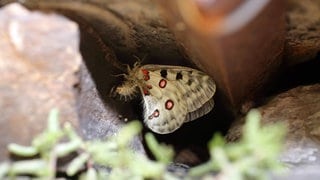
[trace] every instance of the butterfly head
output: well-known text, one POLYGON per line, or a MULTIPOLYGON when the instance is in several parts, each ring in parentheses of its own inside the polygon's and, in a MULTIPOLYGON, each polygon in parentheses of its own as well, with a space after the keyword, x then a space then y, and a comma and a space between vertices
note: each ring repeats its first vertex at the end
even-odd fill
POLYGON ((139 74, 141 68, 140 63, 135 63, 133 67, 127 66, 127 74, 123 74, 124 80, 125 80, 124 83, 116 88, 115 92, 121 96, 125 98, 125 100, 132 99, 138 91, 138 88, 141 83, 141 77, 139 76, 142 76, 140 72, 139 74))

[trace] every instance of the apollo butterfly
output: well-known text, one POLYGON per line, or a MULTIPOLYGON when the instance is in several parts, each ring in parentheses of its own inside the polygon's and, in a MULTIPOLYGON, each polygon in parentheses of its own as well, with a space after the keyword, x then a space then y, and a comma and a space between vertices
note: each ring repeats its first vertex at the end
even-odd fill
POLYGON ((115 90, 116 93, 126 98, 131 98, 138 92, 142 93, 144 109, 144 123, 153 131, 160 134, 165 134, 170 133, 178 129, 184 123, 198 118, 206 114, 211 111, 214 105, 213 96, 215 94, 216 88, 215 82, 206 74, 198 70, 187 67, 164 65, 145 65, 141 66, 137 62, 132 69, 128 66, 128 74, 124 75, 125 81, 122 85, 118 86, 115 90))

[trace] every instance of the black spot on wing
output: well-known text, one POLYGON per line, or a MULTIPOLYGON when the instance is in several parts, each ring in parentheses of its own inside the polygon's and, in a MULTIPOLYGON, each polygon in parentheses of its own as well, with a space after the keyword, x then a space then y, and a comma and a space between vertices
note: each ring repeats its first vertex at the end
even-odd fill
POLYGON ((189 79, 187 83, 189 86, 193 83, 193 80, 191 79, 189 79))
POLYGON ((183 77, 181 72, 178 72, 176 75, 176 80, 181 80, 183 77))
POLYGON ((167 76, 167 70, 161 70, 160 73, 161 77, 166 78, 167 76))

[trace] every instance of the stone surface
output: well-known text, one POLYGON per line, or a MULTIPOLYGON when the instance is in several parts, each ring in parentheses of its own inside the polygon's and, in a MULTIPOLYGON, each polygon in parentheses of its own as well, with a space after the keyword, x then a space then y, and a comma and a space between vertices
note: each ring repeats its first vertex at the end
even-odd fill
POLYGON ((309 165, 311 166, 306 166, 302 168, 301 167, 295 168, 288 172, 283 174, 284 175, 272 176, 271 175, 271 179, 274 180, 311 180, 318 180, 320 176, 320 174, 319 170, 320 166, 318 165, 309 165))
MULTIPOLYGON (((0 161, 6 157, 6 144, 12 142, 28 144, 33 136, 44 129, 47 121, 47 115, 51 108, 59 107, 62 121, 71 121, 85 139, 102 139, 106 137, 116 135, 118 131, 125 123, 118 115, 122 115, 126 118, 135 119, 136 113, 132 112, 132 105, 112 99, 109 95, 110 89, 117 78, 109 75, 117 73, 109 71, 108 66, 102 65, 92 70, 92 65, 96 66, 100 63, 108 63, 104 60, 106 51, 95 52, 97 45, 91 44, 90 36, 83 37, 82 49, 84 54, 84 58, 91 72, 87 68, 82 62, 82 58, 79 51, 79 30, 76 24, 59 15, 36 12, 31 12, 16 4, 5 7, 0 15, 2 19, 1 34, 4 38, 0 45, 4 52, 0 54, 0 69, 3 74, 0 78, 0 106, 3 116, 0 120, 1 127, 0 132, 3 138, 0 142, 1 146, 0 161), (101 94, 97 90, 94 79, 99 72, 105 73, 105 86, 100 86, 101 94)), ((141 140, 137 136, 132 143, 132 149, 144 153, 141 140)), ((109 50, 108 60, 114 60, 113 51, 109 50)))
MULTIPOLYGON (((188 63, 179 48, 172 33, 167 28, 164 21, 160 16, 157 5, 153 2, 148 0, 137 0, 133 1, 129 0, 116 1, 112 0, 77 0, 73 1, 57 0, 49 0, 43 1, 34 0, 30 0, 22 2, 27 8, 58 12, 72 18, 82 26, 92 28, 101 39, 101 41, 95 43, 103 43, 113 50, 117 58, 115 62, 111 62, 116 69, 126 64, 133 65, 138 59, 133 57, 136 56, 145 63, 170 64, 188 64, 188 63)), ((96 49, 97 51, 101 49, 96 49)))
POLYGON ((68 121, 77 127, 77 117, 75 105, 75 99, 73 86, 78 82, 74 72, 79 70, 81 57, 78 51, 79 45, 79 35, 78 26, 64 17, 54 14, 45 14, 37 12, 30 12, 18 4, 11 4, 0 9, 0 70, 1 74, 0 79, 0 153, 0 160, 4 160, 7 156, 6 145, 12 142, 29 145, 33 136, 42 131, 46 126, 47 118, 48 114, 52 108, 58 108, 60 112, 61 121, 68 121))
MULTIPOLYGON (((84 58, 87 68, 83 67, 80 72, 81 83, 78 87, 79 93, 77 106, 79 113, 80 124, 83 135, 88 139, 99 138, 116 133, 123 124, 119 118, 120 114, 126 119, 141 119, 141 108, 139 99, 130 103, 118 101, 107 96, 111 88, 121 82, 121 78, 113 76, 124 72, 125 64, 133 64, 136 60, 133 56, 139 56, 143 63, 170 64, 193 66, 187 61, 188 57, 181 51, 181 44, 176 42, 174 37, 167 28, 153 1, 143 0, 132 1, 128 0, 117 1, 111 0, 78 0, 74 1, 56 0, 39 1, 35 0, 19 1, 31 9, 38 9, 62 13, 80 24, 81 32, 81 52, 84 58)), ((187 123, 179 132, 166 136, 156 136, 161 141, 173 145, 178 153, 176 159, 180 162, 192 165, 200 163, 206 160, 208 156, 207 150, 207 142, 216 130, 222 131, 228 128, 230 117, 226 118, 229 112, 223 111, 224 107, 217 101, 216 108, 207 116, 193 122, 187 123)), ((317 25, 317 0, 309 0, 305 3, 297 0, 287 0, 289 4, 287 19, 287 41, 285 55, 287 64, 298 64, 313 57, 318 50, 317 29, 311 28, 317 25)), ((0 1, 0 6, 9 2, 9 1, 0 1)), ((307 79, 299 75, 302 83, 307 79)), ((216 98, 221 98, 218 91, 216 98)), ((138 142, 137 149, 142 148, 138 142)), ((248 36, 256 37, 249 34, 248 36)), ((280 87, 272 87, 275 89, 280 87)))
POLYGON ((289 65, 293 65, 308 61, 316 57, 320 50, 320 0, 303 0, 305 1, 297 0, 287 0, 288 4, 288 9, 286 17, 287 23, 287 34, 286 38, 285 59, 285 63, 289 65))
MULTIPOLYGON (((280 159, 291 167, 304 165, 319 164, 320 162, 320 146, 319 142, 320 138, 320 84, 313 84, 315 85, 301 86, 277 95, 271 98, 263 105, 257 108, 262 113, 262 123, 265 124, 279 122, 284 123, 287 127, 288 131, 285 143, 285 149, 280 159)), ((235 124, 231 127, 227 136, 227 140, 233 141, 239 138, 244 120, 242 119, 235 122, 235 124)))
MULTIPOLYGON (((99 94, 94 83, 93 79, 88 71, 86 66, 82 66, 79 74, 80 76, 79 92, 77 98, 77 106, 79 118, 79 122, 81 133, 84 139, 88 140, 99 139, 104 139, 108 137, 117 135, 119 129, 125 125, 124 119, 130 117, 131 120, 134 115, 130 104, 124 104, 111 98, 105 94, 99 94), (124 118, 121 118, 121 114, 124 118)), ((135 152, 146 153, 142 144, 141 137, 135 137, 131 143, 131 147, 135 152)))

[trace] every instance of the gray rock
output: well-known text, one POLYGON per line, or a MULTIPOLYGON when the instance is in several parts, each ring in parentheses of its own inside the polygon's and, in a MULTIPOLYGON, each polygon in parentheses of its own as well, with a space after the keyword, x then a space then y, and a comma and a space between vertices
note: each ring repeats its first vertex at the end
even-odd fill
MULTIPOLYGON (((300 86, 280 94, 273 97, 263 105, 257 108, 262 113, 262 123, 265 124, 280 122, 284 123, 287 127, 288 131, 285 143, 285 149, 280 158, 280 160, 292 168, 301 166, 319 164, 320 162, 320 143, 319 145, 320 131, 319 127, 320 121, 320 84, 313 84, 315 85, 300 86)), ((231 141, 238 139, 241 134, 241 129, 244 121, 243 117, 241 120, 236 121, 227 134, 227 139, 231 141)))
POLYGON ((81 57, 78 51, 79 45, 79 35, 78 26, 64 17, 54 14, 45 14, 38 12, 30 12, 18 4, 12 4, 5 7, 0 10, 0 47, 1 51, 0 56, 0 115, 0 160, 4 160, 7 156, 6 145, 11 142, 27 145, 29 145, 32 138, 46 127, 48 114, 52 108, 58 108, 60 111, 60 118, 63 122, 68 121, 77 127, 77 116, 75 106, 76 101, 73 90, 73 86, 78 80, 74 74, 79 69, 81 61, 81 57))

